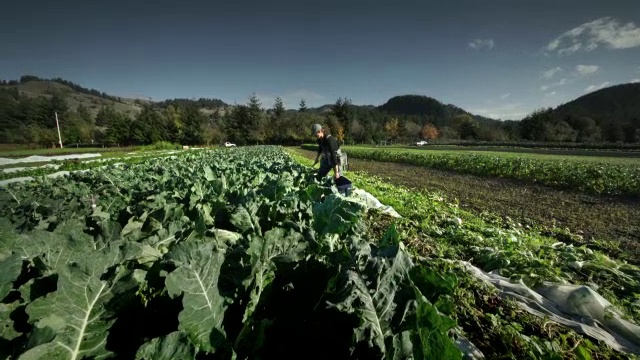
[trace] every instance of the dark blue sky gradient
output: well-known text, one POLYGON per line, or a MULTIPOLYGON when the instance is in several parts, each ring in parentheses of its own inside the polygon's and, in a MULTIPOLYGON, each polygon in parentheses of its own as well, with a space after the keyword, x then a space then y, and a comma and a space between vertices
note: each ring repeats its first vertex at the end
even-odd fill
POLYGON ((177 97, 215 97, 230 102, 243 102, 255 92, 269 108, 275 96, 282 96, 287 107, 295 107, 303 96, 311 106, 334 102, 337 97, 350 97, 354 103, 379 105, 394 95, 411 93, 427 95, 483 115, 505 118, 518 118, 539 107, 557 105, 584 94, 589 86, 624 83, 640 77, 640 41, 635 45, 636 30, 640 40, 640 3, 636 0, 606 1, 594 0, 536 1, 452 1, 430 4, 426 1, 240 1, 225 3, 210 1, 157 1, 151 4, 135 1, 22 1, 4 5, 0 16, 0 79, 15 79, 24 74, 62 78, 115 95, 149 97, 155 100, 177 97), (608 23, 616 22, 614 35, 627 37, 624 48, 613 48, 603 43, 593 51, 580 51, 564 56, 544 49, 550 42, 569 30, 606 17, 608 23), (474 49, 468 45, 476 39, 493 40, 493 45, 474 49), (576 74, 577 65, 598 66, 598 71, 587 74, 576 74), (551 78, 544 78, 540 72, 558 67, 563 69, 551 78))

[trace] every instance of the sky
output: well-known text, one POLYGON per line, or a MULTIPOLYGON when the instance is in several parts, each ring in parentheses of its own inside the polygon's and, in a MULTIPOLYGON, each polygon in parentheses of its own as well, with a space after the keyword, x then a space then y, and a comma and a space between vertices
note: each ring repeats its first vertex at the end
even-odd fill
POLYGON ((333 103, 339 97, 347 97, 355 104, 381 105, 393 96, 407 94, 425 95, 460 107, 475 114, 502 119, 520 119, 536 109, 556 106, 603 87, 640 80, 640 2, 636 0, 560 0, 548 1, 503 0, 395 1, 328 0, 318 1, 294 0, 278 1, 238 0, 233 2, 181 0, 145 2, 134 0, 89 1, 69 0, 46 1, 24 0, 4 4, 0 17, 0 79, 16 79, 25 74, 49 78, 58 77, 117 96, 149 98, 156 100, 171 98, 219 98, 228 103, 245 103, 251 94, 256 94, 266 108, 271 107, 276 96, 280 96, 288 108, 296 108, 302 97, 310 107, 333 103))

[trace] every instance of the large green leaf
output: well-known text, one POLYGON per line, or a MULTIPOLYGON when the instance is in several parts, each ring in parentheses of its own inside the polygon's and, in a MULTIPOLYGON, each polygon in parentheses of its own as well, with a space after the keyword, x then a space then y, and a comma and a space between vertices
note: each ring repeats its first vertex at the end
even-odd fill
MULTIPOLYGON (((21 304, 17 301, 9 304, 0 303, 0 325, 0 344, 4 340, 10 341, 21 335, 19 332, 15 330, 13 321, 11 318, 13 311, 17 309, 21 304)), ((2 351, 0 351, 0 356, 2 355, 2 351)))
POLYGON ((84 258, 87 253, 96 251, 95 244, 90 236, 81 231, 84 227, 82 223, 78 221, 71 221, 64 224, 59 225, 55 232, 39 230, 34 231, 26 235, 21 235, 15 242, 13 251, 23 259, 33 261, 38 268, 42 271, 45 276, 55 272, 57 268, 64 266, 76 259, 84 258))
POLYGON ((445 332, 456 323, 440 314, 428 301, 413 284, 409 274, 414 265, 401 242, 396 246, 368 252, 364 249, 370 246, 364 245, 357 251, 356 266, 343 274, 343 287, 338 293, 339 301, 333 304, 338 310, 355 315, 359 320, 359 326, 354 329, 354 343, 366 343, 369 348, 377 348, 383 355, 392 358, 406 358, 425 353, 425 348, 450 351, 440 354, 434 350, 426 358, 437 358, 441 355, 452 359, 451 354, 460 354, 456 349, 453 353, 449 350, 455 347, 445 332), (424 330, 426 320, 434 322, 424 330))
POLYGON ((240 206, 232 213, 230 221, 235 227, 239 232, 243 233, 248 232, 257 234, 261 234, 261 231, 259 223, 259 219, 257 215, 258 209, 258 205, 253 202, 247 205, 240 206))
POLYGON ((434 269, 427 267, 429 262, 424 262, 424 266, 416 266, 410 270, 410 275, 412 280, 416 286, 427 299, 432 302, 437 301, 439 296, 444 295, 452 295, 458 283, 457 277, 453 273, 441 274, 434 269))
POLYGON ((199 348, 209 352, 214 352, 224 344, 225 339, 224 330, 222 324, 227 305, 227 301, 219 294, 218 284, 221 267, 224 261, 224 253, 214 247, 214 243, 199 243, 195 241, 188 241, 176 245, 169 254, 169 260, 178 267, 168 275, 165 282, 168 293, 172 298, 183 294, 182 302, 183 308, 179 315, 179 329, 187 333, 192 342, 199 348))
POLYGON ((160 229, 153 235, 140 241, 141 243, 150 245, 158 250, 163 251, 167 249, 174 243, 178 241, 182 235, 182 229, 185 224, 188 223, 188 219, 184 220, 177 220, 169 221, 162 225, 164 226, 160 229))
POLYGON ((14 254, 5 259, 0 262, 0 302, 10 292, 13 287, 13 282, 17 279, 21 272, 22 266, 22 260, 20 256, 16 254, 14 254))
POLYGON ((207 181, 212 181, 216 178, 212 170, 209 166, 206 166, 204 169, 204 171, 205 177, 207 181))
POLYGON ((362 213, 363 207, 357 203, 343 200, 341 197, 331 194, 325 198, 323 202, 316 203, 313 207, 314 230, 320 235, 333 234, 344 234, 356 224, 360 218, 362 213))
MULTIPOLYGON (((419 304, 417 309, 416 326, 418 330, 421 348, 424 358, 436 358, 446 360, 450 359, 455 360, 462 358, 461 352, 455 345, 447 335, 448 331, 457 325, 452 319, 439 313, 435 306, 424 299, 418 299, 419 304)), ((415 341, 414 347, 418 346, 418 341, 415 341)))
POLYGON ((123 245, 122 250, 124 256, 124 260, 135 261, 142 265, 150 265, 161 258, 162 258, 163 254, 161 251, 150 245, 137 242, 128 242, 123 245))
MULTIPOLYGON (((70 351, 56 343, 49 342, 35 347, 30 349, 22 354, 19 358, 19 360, 33 360, 60 359, 80 359, 82 358, 80 354, 76 354, 76 357, 71 357, 70 351)), ((104 356, 101 358, 105 358, 104 356)))
POLYGON ((57 290, 30 303, 26 309, 30 321, 38 328, 49 328, 55 335, 53 341, 35 347, 23 354, 22 359, 65 359, 74 360, 86 357, 103 358, 111 356, 105 347, 109 329, 115 320, 114 314, 108 303, 113 299, 138 285, 129 277, 124 276, 129 273, 124 270, 116 271, 110 276, 104 277, 108 269, 120 261, 120 255, 116 249, 86 253, 84 259, 59 267, 57 290))
POLYGON ((387 340, 387 351, 385 355, 385 359, 391 360, 420 359, 425 358, 419 348, 415 349, 414 344, 419 339, 415 331, 404 331, 398 334, 394 334, 391 338, 387 340))
POLYGON ((347 270, 345 274, 345 285, 340 294, 341 299, 335 305, 338 310, 357 315, 360 320, 360 326, 354 330, 355 342, 365 342, 371 347, 377 346, 383 354, 385 350, 385 337, 392 335, 391 322, 396 310, 397 305, 394 300, 397 292, 408 280, 408 273, 413 264, 403 248, 401 243, 395 256, 387 256, 367 257, 363 259, 364 263, 360 265, 358 269, 347 270))
POLYGON ((1 260, 11 255, 13 252, 14 245, 18 236, 14 231, 14 227, 11 223, 9 219, 4 218, 0 217, 0 239, 2 239, 0 242, 0 260, 1 260))
POLYGON ((251 290, 250 301, 246 308, 244 318, 245 322, 250 316, 259 302, 262 292, 271 282, 275 276, 276 262, 280 261, 285 262, 290 262, 299 261, 304 255, 307 244, 304 240, 302 234, 292 231, 287 231, 281 228, 276 228, 266 232, 264 238, 258 237, 253 238, 247 251, 251 258, 251 275, 245 283, 251 290))
POLYGON ((273 201, 281 199, 284 195, 292 190, 294 185, 294 179, 291 173, 287 172, 282 172, 276 178, 272 179, 265 184, 261 192, 265 196, 270 200, 273 201))
POLYGON ((165 336, 159 338, 155 338, 141 346, 136 355, 136 360, 180 360, 195 359, 195 350, 193 346, 189 341, 188 337, 183 332, 173 332, 165 336))

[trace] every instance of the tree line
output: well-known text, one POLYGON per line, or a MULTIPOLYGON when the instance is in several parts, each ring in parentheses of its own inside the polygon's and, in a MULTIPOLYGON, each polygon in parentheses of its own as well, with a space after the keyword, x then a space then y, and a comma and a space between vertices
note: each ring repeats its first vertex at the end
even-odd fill
POLYGON ((593 143, 602 142, 621 143, 635 143, 640 142, 640 113, 635 117, 625 117, 611 118, 593 117, 575 114, 559 115, 551 108, 536 110, 518 123, 519 128, 522 139, 543 142, 570 142, 593 143))
POLYGON ((519 141, 523 140, 565 142, 640 142, 640 129, 637 120, 609 125, 584 116, 558 118, 550 108, 536 111, 521 121, 491 121, 476 118, 462 111, 443 119, 437 115, 414 115, 392 114, 371 106, 354 106, 348 98, 338 98, 332 106, 309 110, 303 98, 296 110, 285 109, 282 99, 276 98, 275 103, 266 108, 255 95, 250 97, 245 104, 227 106, 215 99, 201 99, 197 100, 177 99, 145 104, 139 112, 119 112, 111 105, 104 106, 94 115, 83 104, 72 109, 63 94, 55 93, 48 97, 30 97, 21 93, 17 88, 0 88, 0 143, 37 144, 41 146, 54 146, 58 141, 54 112, 58 113, 63 143, 141 145, 164 141, 187 145, 213 145, 230 141, 239 145, 254 144, 274 144, 295 145, 312 140, 310 129, 312 124, 319 123, 343 143, 409 143, 420 140, 519 141))

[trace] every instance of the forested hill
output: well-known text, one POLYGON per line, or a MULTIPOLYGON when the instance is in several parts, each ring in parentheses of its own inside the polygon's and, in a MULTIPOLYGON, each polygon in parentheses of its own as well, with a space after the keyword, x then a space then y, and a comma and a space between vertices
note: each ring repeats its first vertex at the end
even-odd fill
POLYGON ((450 126, 454 117, 461 115, 468 115, 480 122, 490 123, 496 120, 472 114, 454 105, 449 104, 445 104, 431 97, 420 95, 402 95, 396 96, 390 99, 384 104, 378 107, 377 109, 384 112, 395 115, 408 115, 423 116, 430 119, 433 124, 437 126, 450 126))
POLYGON ((630 83, 609 87, 587 94, 560 106, 554 110, 554 115, 561 118, 569 116, 576 117, 589 117, 600 123, 624 123, 630 121, 640 121, 640 83, 630 83))
POLYGON ((634 143, 640 142, 640 84, 631 83, 609 87, 587 94, 554 109, 543 109, 528 116, 519 123, 520 132, 525 139, 537 141, 546 141, 551 140, 560 141, 595 142, 600 141, 634 143))

